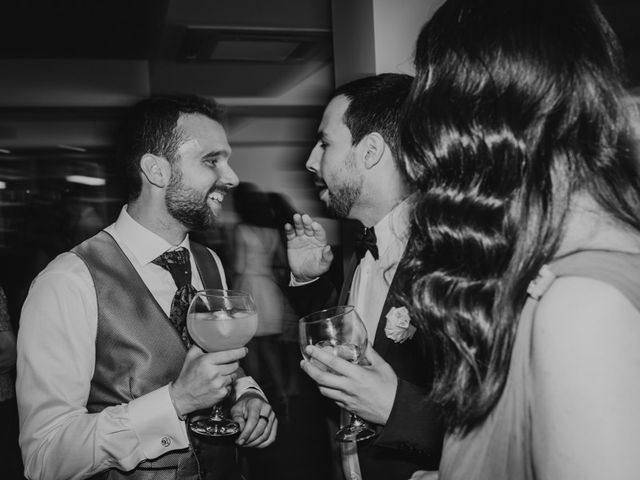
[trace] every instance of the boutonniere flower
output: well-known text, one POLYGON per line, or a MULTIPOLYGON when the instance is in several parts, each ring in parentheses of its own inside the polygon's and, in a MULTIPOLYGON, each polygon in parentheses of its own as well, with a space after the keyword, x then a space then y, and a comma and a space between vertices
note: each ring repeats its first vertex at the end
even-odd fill
POLYGON ((386 315, 385 335, 396 343, 402 343, 408 339, 412 338, 416 331, 416 326, 411 325, 408 311, 406 307, 399 307, 401 308, 392 307, 386 315))

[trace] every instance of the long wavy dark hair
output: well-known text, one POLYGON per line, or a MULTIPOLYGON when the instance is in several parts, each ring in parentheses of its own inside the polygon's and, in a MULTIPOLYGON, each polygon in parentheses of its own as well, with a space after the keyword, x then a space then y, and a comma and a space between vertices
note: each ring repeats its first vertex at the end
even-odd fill
POLYGON ((398 156, 405 158, 404 173, 418 190, 411 228, 410 254, 401 267, 406 273, 402 299, 433 343, 437 371, 431 398, 439 405, 450 430, 467 431, 484 419, 496 404, 504 388, 520 311, 525 301, 527 287, 541 266, 556 256, 570 205, 577 194, 589 195, 609 214, 630 229, 640 230, 640 179, 623 97, 620 49, 614 34, 593 2, 574 0, 448 0, 420 32, 415 51, 416 78, 404 112, 398 156))

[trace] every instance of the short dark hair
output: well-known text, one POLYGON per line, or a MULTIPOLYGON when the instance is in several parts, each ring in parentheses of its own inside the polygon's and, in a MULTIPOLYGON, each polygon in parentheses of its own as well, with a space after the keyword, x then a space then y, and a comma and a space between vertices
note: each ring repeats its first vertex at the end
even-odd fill
POLYGON ((148 153, 164 157, 173 162, 182 139, 182 133, 176 127, 180 116, 186 114, 199 114, 221 123, 224 118, 224 109, 213 100, 191 95, 155 95, 136 103, 128 113, 122 125, 119 137, 118 148, 118 156, 128 187, 128 195, 130 200, 137 198, 141 190, 141 182, 139 162, 141 157, 148 153))
POLYGON ((374 132, 379 133, 395 154, 398 145, 399 131, 399 123, 403 104, 409 93, 413 77, 405 74, 385 73, 352 81, 337 88, 334 92, 333 98, 343 95, 349 100, 349 106, 345 112, 343 121, 350 131, 353 145, 359 143, 365 135, 374 132))

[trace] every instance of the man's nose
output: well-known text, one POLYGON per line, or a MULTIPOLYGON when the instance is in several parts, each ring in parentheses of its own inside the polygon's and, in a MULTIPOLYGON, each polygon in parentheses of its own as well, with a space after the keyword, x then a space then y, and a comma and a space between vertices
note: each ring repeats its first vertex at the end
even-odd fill
POLYGON ((320 160, 319 147, 315 146, 311 152, 305 164, 305 168, 309 171, 313 173, 318 173, 320 160))
POLYGON ((239 182, 239 178, 233 169, 227 164, 223 171, 223 174, 221 178, 222 183, 229 188, 233 188, 237 186, 239 182))

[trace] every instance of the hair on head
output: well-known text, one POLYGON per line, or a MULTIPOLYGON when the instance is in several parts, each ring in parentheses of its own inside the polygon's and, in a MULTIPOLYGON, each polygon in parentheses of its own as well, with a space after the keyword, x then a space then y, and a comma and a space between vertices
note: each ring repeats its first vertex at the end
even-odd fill
POLYGON ((221 123, 224 121, 224 109, 213 100, 191 95, 156 95, 139 102, 131 108, 122 124, 119 136, 118 149, 118 157, 128 184, 129 199, 135 199, 139 195, 141 188, 140 168, 139 164, 141 157, 147 153, 164 157, 172 163, 175 159, 182 140, 182 132, 177 127, 177 123, 181 115, 194 114, 202 115, 221 123))
POLYGON ((356 145, 369 133, 376 132, 380 134, 394 153, 397 147, 400 116, 403 104, 409 93, 413 77, 405 74, 385 73, 352 81, 337 88, 332 97, 344 96, 350 101, 343 120, 352 135, 352 144, 356 145))

